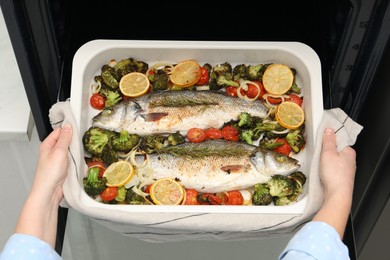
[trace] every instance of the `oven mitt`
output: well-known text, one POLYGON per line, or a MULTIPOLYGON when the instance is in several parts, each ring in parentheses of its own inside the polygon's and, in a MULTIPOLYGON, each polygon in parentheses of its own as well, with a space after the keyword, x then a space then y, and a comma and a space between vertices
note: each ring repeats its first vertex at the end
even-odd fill
POLYGON ((310 175, 308 179, 308 200, 303 214, 275 214, 191 213, 132 213, 120 211, 112 205, 97 203, 92 206, 88 205, 88 200, 93 200, 85 194, 82 184, 82 179, 86 173, 80 172, 81 166, 84 162, 84 152, 81 140, 82 136, 77 125, 69 101, 55 103, 49 111, 49 117, 53 128, 58 128, 65 124, 73 125, 73 137, 69 150, 69 156, 70 164, 67 177, 63 185, 64 199, 60 206, 71 208, 87 216, 110 229, 121 233, 127 236, 150 242, 171 242, 187 240, 243 240, 290 235, 296 232, 302 225, 311 220, 314 215, 320 208, 323 202, 323 189, 319 175, 319 162, 322 145, 322 135, 325 128, 333 128, 336 133, 337 148, 340 150, 347 146, 353 146, 362 127, 351 119, 345 112, 338 108, 324 111, 322 120, 317 131, 316 146, 310 168, 310 175))

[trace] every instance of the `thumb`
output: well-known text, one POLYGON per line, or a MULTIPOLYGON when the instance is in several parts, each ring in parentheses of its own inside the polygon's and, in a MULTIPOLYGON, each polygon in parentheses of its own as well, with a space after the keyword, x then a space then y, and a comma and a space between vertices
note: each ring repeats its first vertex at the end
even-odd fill
POLYGON ((68 148, 72 138, 72 127, 69 125, 64 125, 61 130, 61 132, 58 139, 56 146, 57 147, 61 149, 66 149, 68 148))
POLYGON ((323 139, 322 150, 324 151, 328 150, 329 151, 336 151, 336 137, 333 129, 329 128, 326 128, 323 135, 323 139))

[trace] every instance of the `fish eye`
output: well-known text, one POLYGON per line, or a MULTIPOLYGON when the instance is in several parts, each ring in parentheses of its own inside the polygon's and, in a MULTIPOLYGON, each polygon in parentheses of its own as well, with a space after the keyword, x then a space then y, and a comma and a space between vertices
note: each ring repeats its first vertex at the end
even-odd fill
POLYGON ((275 154, 275 158, 278 162, 282 163, 286 161, 287 159, 287 157, 285 155, 281 154, 275 154))
POLYGON ((112 108, 107 108, 102 111, 103 115, 108 116, 112 114, 113 110, 112 108))

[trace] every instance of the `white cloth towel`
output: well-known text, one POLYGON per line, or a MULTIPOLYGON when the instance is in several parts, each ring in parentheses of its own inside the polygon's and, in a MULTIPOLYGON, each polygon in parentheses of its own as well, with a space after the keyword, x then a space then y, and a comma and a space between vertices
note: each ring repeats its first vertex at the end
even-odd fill
MULTIPOLYGON (((82 146, 81 135, 78 131, 73 131, 73 138, 69 150, 70 163, 68 175, 63 185, 64 197, 61 206, 71 208, 90 217, 109 228, 128 236, 151 242, 168 242, 188 240, 239 240, 258 239, 264 237, 281 236, 290 235, 296 232, 299 227, 311 219, 323 204, 323 190, 319 175, 319 161, 322 144, 322 134, 325 128, 333 128, 336 132, 336 138, 338 150, 354 144, 363 127, 355 122, 341 109, 336 108, 324 111, 322 120, 318 132, 316 147, 310 168, 309 189, 309 196, 306 208, 302 215, 276 214, 266 214, 188 213, 127 213, 110 209, 96 208, 83 205, 79 199, 80 192, 84 192, 80 179, 85 175, 78 171, 80 163, 84 163, 83 155, 84 151, 82 146)), ((53 105, 49 112, 49 117, 53 128, 58 128, 65 124, 71 124, 74 130, 78 129, 69 101, 63 101, 53 105)))

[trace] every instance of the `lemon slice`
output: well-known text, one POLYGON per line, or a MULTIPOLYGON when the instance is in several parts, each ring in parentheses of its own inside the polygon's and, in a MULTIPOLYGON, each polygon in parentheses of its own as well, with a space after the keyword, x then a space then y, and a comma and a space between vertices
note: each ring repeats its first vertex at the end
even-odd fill
POLYGON ((106 185, 109 187, 117 187, 122 186, 129 182, 132 178, 134 175, 135 170, 134 169, 133 165, 127 161, 121 160, 111 164, 105 171, 103 175, 103 177, 107 177, 107 181, 106 185))
POLYGON ((138 72, 133 72, 123 76, 120 81, 119 86, 120 90, 122 94, 128 97, 138 97, 143 95, 148 92, 150 85, 149 79, 148 78, 145 74, 138 72))
POLYGON ((193 85, 198 81, 201 76, 201 66, 196 61, 192 60, 187 60, 179 63, 175 65, 171 71, 170 75, 170 79, 173 84, 182 87, 188 87, 193 85))
POLYGON ((184 187, 180 183, 175 180, 171 178, 162 178, 153 183, 150 188, 150 195, 153 202, 157 205, 179 205, 183 201, 185 192, 184 187))
POLYGON ((287 66, 283 64, 270 64, 265 71, 262 78, 263 85, 266 91, 271 94, 277 95, 281 95, 287 92, 291 87, 293 83, 294 77, 292 70, 287 66))
POLYGON ((290 129, 295 129, 301 126, 304 122, 305 118, 304 113, 304 109, 303 111, 302 107, 295 103, 290 101, 286 101, 278 105, 275 111, 275 117, 279 124, 284 127, 290 129))

